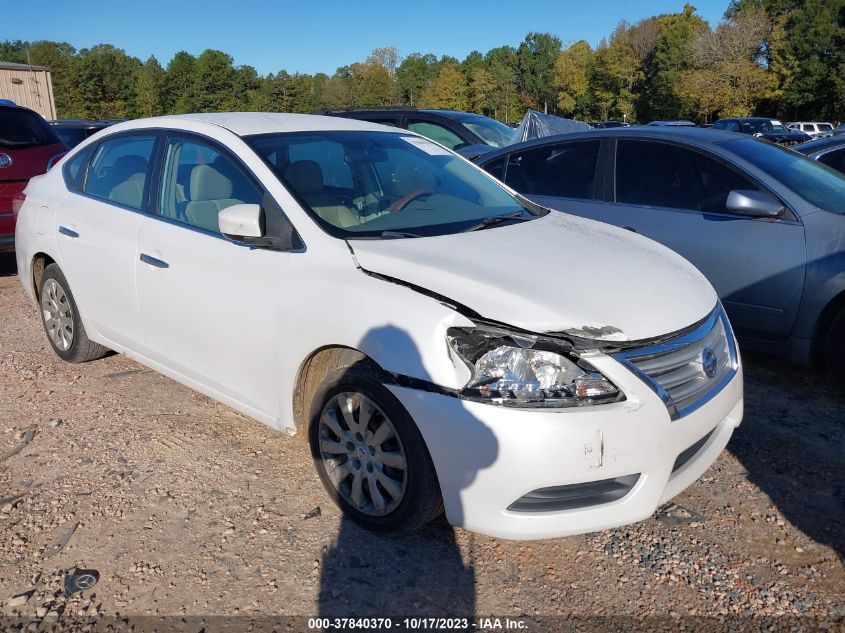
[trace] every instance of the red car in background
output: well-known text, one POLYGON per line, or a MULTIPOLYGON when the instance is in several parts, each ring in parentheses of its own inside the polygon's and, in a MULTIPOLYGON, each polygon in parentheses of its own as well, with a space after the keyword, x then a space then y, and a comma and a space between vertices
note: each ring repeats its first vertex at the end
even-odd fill
POLYGON ((32 110, 10 105, 0 105, 0 252, 13 251, 15 246, 15 226, 17 211, 23 200, 23 191, 31 177, 44 173, 67 151, 66 147, 42 117, 32 110))

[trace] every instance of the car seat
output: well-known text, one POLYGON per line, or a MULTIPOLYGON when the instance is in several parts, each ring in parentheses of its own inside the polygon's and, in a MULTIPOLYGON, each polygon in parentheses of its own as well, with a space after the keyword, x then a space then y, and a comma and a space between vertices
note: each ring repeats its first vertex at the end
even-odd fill
POLYGON ((200 164, 193 168, 190 179, 190 193, 191 201, 185 206, 185 216, 189 223, 195 226, 209 230, 219 232, 218 214, 222 210, 232 205, 242 203, 242 201, 232 197, 233 186, 232 181, 210 165, 200 164))

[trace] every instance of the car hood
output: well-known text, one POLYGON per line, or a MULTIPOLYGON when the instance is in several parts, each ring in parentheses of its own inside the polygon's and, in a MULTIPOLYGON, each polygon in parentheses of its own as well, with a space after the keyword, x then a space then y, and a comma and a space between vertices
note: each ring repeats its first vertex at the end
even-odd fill
POLYGON ((658 337, 684 328, 704 318, 718 302, 714 289, 698 270, 676 253, 642 236, 608 225, 554 211, 536 220, 446 236, 384 240, 349 240, 358 265, 365 271, 381 274, 448 298, 488 319, 537 333, 561 333, 604 341, 631 341, 658 337))

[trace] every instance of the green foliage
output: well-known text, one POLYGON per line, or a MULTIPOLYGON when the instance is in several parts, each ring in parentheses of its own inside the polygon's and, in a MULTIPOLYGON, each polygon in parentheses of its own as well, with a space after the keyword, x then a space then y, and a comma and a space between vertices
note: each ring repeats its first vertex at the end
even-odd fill
POLYGON ((206 50, 196 56, 184 51, 177 52, 164 67, 152 56, 144 62, 107 43, 80 50, 63 42, 7 40, 0 42, 0 60, 50 66, 59 117, 116 118, 190 112, 232 110, 310 112, 314 110, 403 105, 477 111, 507 122, 519 120, 528 107, 575 118, 622 118, 644 122, 660 118, 694 118, 703 122, 724 115, 765 114, 790 119, 825 119, 835 121, 845 118, 845 0, 730 0, 723 22, 713 30, 688 4, 680 12, 649 17, 633 25, 623 22, 594 50, 583 40, 561 49, 560 39, 552 33, 528 33, 518 47, 500 46, 485 52, 473 51, 462 60, 415 52, 402 57, 394 46, 377 47, 365 60, 339 67, 333 75, 289 73, 284 70, 261 77, 252 66, 236 66, 232 57, 222 51, 206 50))
POLYGON ((560 113, 566 116, 585 118, 589 115, 586 100, 587 92, 589 87, 588 72, 593 56, 593 51, 586 41, 581 40, 560 52, 554 66, 554 86, 558 89, 557 103, 560 113))
POLYGON ((164 111, 170 113, 187 113, 193 111, 193 104, 191 100, 191 93, 196 63, 196 58, 185 51, 181 51, 176 53, 169 63, 166 69, 162 99, 164 111))
POLYGON ((561 42, 558 37, 548 33, 529 33, 518 48, 516 54, 517 78, 526 98, 530 108, 545 110, 550 104, 553 108, 556 100, 553 87, 554 79, 554 66, 561 49, 561 42))
POLYGON ((164 83, 165 72, 155 57, 151 56, 141 67, 136 70, 134 85, 135 89, 134 100, 134 114, 141 117, 159 116, 165 111, 162 103, 162 90, 164 83))
POLYGON ((459 110, 465 111, 469 109, 469 89, 466 78, 457 63, 448 62, 442 65, 435 81, 423 92, 420 101, 421 107, 459 110))

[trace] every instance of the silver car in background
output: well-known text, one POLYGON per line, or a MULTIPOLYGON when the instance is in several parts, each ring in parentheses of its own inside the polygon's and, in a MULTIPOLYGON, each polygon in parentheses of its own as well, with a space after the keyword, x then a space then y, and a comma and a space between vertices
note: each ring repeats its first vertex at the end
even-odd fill
POLYGON ((744 348, 773 352, 799 364, 823 363, 845 382, 845 175, 798 153, 762 139, 717 129, 641 127, 608 129, 548 138, 503 148, 476 159, 480 165, 520 193, 546 207, 606 222, 645 235, 677 251, 705 274, 721 298, 744 348))

